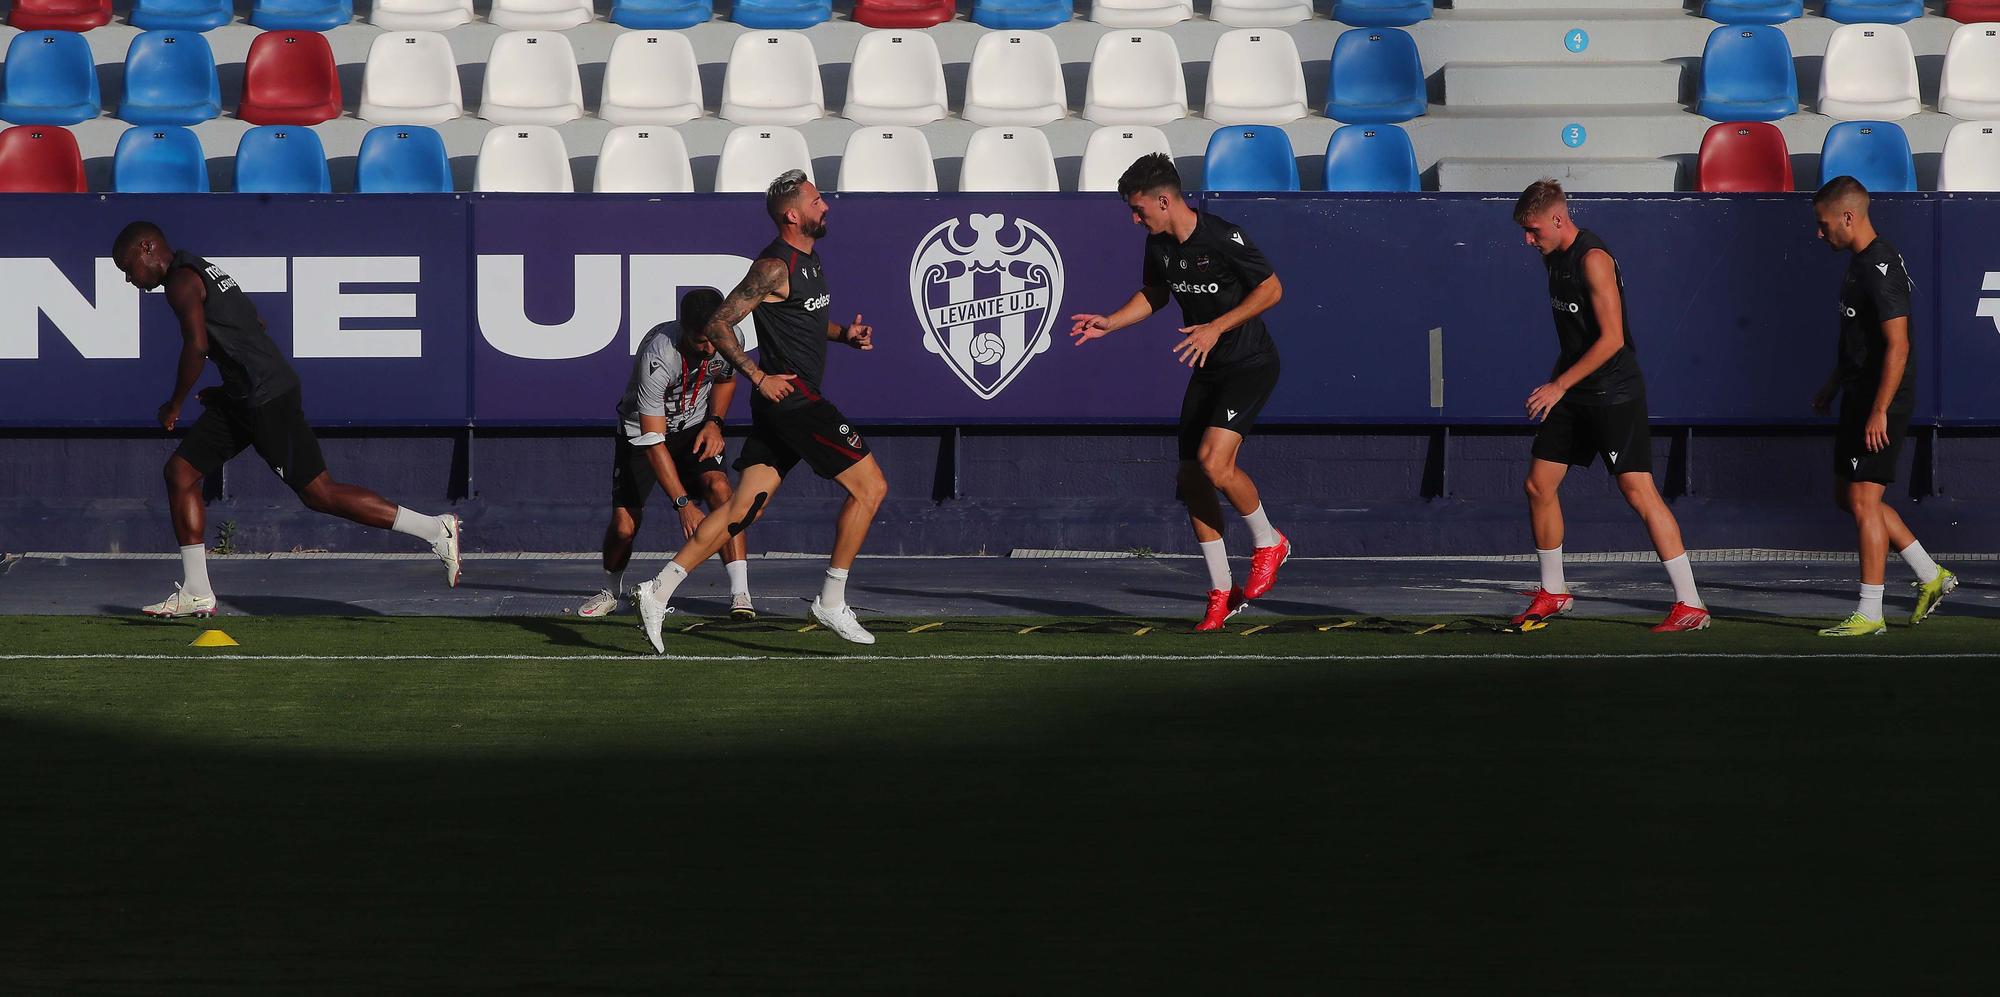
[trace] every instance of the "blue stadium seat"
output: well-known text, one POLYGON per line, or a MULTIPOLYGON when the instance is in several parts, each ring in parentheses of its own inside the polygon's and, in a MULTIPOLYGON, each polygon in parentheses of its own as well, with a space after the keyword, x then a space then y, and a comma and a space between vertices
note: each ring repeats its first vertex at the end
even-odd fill
POLYGON ((831 0, 734 0, 731 19, 738 24, 754 29, 764 30, 803 29, 828 21, 832 15, 831 0))
POLYGON ((1068 22, 1073 16, 1072 0, 975 0, 970 20, 985 27, 1000 30, 1040 30, 1068 22))
POLYGON ((1715 121, 1772 121, 1798 112, 1797 80, 1789 44, 1780 29, 1763 25, 1731 25, 1716 28, 1709 36, 1703 53, 1697 112, 1715 121))
POLYGON ((454 189, 449 160, 442 138, 430 127, 389 125, 373 128, 364 137, 358 156, 356 191, 362 193, 448 193, 454 189))
POLYGON ((1863 23, 1900 24, 1923 16, 1925 12, 1924 0, 1825 0, 1822 13, 1826 18, 1843 23, 1863 23))
POLYGON ((299 30, 324 32, 349 23, 353 19, 352 0, 256 0, 248 20, 252 25, 267 30, 299 30))
POLYGON ((126 55, 124 72, 125 94, 117 116, 135 124, 190 125, 218 117, 221 110, 217 70, 210 47, 199 31, 147 31, 134 37, 126 55))
POLYGON ((254 193, 331 193, 330 177, 323 145, 311 127, 300 125, 268 125, 253 127, 244 133, 237 147, 235 191, 254 193))
POLYGON ((713 16, 713 0, 613 0, 609 16, 610 21, 628 28, 646 30, 674 30, 687 28, 710 21, 713 16))
POLYGON ((1852 176, 1871 192, 1909 192, 1917 189, 1912 152, 1905 133, 1897 124, 1879 121, 1847 121, 1835 124, 1827 134, 1821 154, 1821 183, 1843 175, 1852 176))
POLYGON ((1759 24, 1774 25, 1804 16, 1803 0, 1705 0, 1702 11, 1704 17, 1724 25, 1745 24, 1759 24))
POLYGON ((1293 147, 1285 131, 1277 126, 1226 126, 1213 133, 1206 149, 1204 172, 1204 189, 1211 191, 1299 191, 1300 183, 1293 147))
POLYGON ((1423 69, 1415 41, 1408 33, 1396 28, 1355 28, 1339 35, 1332 54, 1327 116, 1346 123, 1390 123, 1408 120, 1426 114, 1427 96, 1423 69))
POLYGON ((210 188, 207 166, 200 142, 192 131, 180 126, 138 126, 127 129, 118 140, 113 162, 114 190, 121 193, 208 193, 210 188))
POLYGON ((1334 0, 1332 19, 1347 25, 1363 27, 1387 27, 1408 26, 1430 18, 1432 13, 1432 0, 1334 0))
POLYGON ((17 34, 7 47, 4 68, 5 100, 0 105, 0 118, 12 124, 69 125, 96 117, 100 108, 100 92, 96 69, 88 42, 78 33, 62 31, 30 31, 17 34))
POLYGON ((1374 125, 1345 125, 1334 132, 1327 147, 1324 174, 1325 189, 1329 191, 1372 192, 1408 192, 1421 190, 1420 173, 1412 144, 1406 132, 1396 125, 1378 124, 1374 125))
POLYGON ((184 30, 205 32, 229 23, 233 17, 233 5, 231 0, 136 0, 129 15, 130 24, 145 30, 184 30))

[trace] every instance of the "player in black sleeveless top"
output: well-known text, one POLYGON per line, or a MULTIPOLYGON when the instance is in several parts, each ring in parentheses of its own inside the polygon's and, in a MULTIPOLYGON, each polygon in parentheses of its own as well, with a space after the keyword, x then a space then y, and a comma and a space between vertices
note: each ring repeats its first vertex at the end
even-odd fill
POLYGON ((1623 495, 1644 522, 1675 589, 1676 602, 1654 633, 1706 629, 1712 622, 1695 585, 1677 521, 1659 493, 1651 473, 1651 448, 1644 385, 1626 312, 1621 273, 1604 242, 1595 233, 1577 228, 1568 211, 1566 197, 1558 182, 1544 179, 1526 188, 1513 212, 1527 245, 1540 251, 1547 271, 1549 299, 1560 349, 1550 381, 1533 390, 1526 403, 1528 418, 1541 421, 1532 446, 1533 461, 1525 484, 1542 581, 1528 609, 1513 619, 1515 626, 1536 626, 1573 608, 1561 567, 1564 522, 1557 492, 1570 466, 1587 466, 1600 454, 1623 495))
POLYGON ((875 638, 861 626, 845 599, 845 581, 876 513, 887 495, 887 481, 861 434, 821 392, 828 342, 840 342, 860 350, 872 350, 872 330, 857 313, 846 326, 830 321, 830 295, 817 245, 827 232, 828 206, 803 172, 794 170, 777 177, 767 190, 766 211, 779 230, 708 324, 709 337, 719 353, 753 384, 752 431, 734 465, 741 473, 732 503, 708 517, 658 577, 639 586, 636 599, 647 634, 656 651, 664 651, 662 628, 669 600, 682 579, 762 514, 785 475, 803 459, 816 474, 839 483, 848 493, 838 517, 832 555, 820 595, 812 605, 813 618, 845 640, 871 645, 875 638), (754 363, 734 333, 735 324, 752 315, 757 330, 759 359, 754 363))
POLYGON ((317 441, 303 414, 300 380, 266 330, 253 304, 231 275, 206 259, 172 249, 158 226, 144 221, 128 224, 115 239, 112 256, 131 284, 144 290, 160 288, 179 321, 182 343, 173 393, 158 411, 159 423, 170 432, 178 425, 181 408, 209 361, 214 361, 223 382, 196 395, 205 408, 164 468, 173 523, 181 549, 184 575, 175 595, 142 611, 160 617, 214 615, 216 604, 205 563, 205 513, 201 482, 246 448, 254 448, 309 509, 425 539, 446 565, 449 584, 456 586, 460 576, 459 523, 455 515, 418 515, 364 488, 335 481, 328 473, 317 441))

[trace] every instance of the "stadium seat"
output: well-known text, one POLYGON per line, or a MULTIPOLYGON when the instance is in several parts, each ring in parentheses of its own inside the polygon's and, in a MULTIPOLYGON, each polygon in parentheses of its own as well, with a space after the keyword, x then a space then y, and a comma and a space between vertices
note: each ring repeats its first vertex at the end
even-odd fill
POLYGON ((322 143, 311 127, 292 125, 266 125, 248 129, 240 138, 235 159, 235 191, 246 193, 331 193, 331 187, 327 161, 322 143))
POLYGON ((146 31, 132 38, 124 64, 124 97, 117 116, 134 124, 191 125, 220 116, 221 98, 216 65, 210 47, 199 31, 146 31))
POLYGON ((1217 40, 1209 71, 1205 117, 1223 125, 1284 124, 1309 114, 1304 75, 1298 52, 1290 35, 1278 29, 1237 29, 1225 33, 1217 40))
POLYGON ((907 126, 862 127, 849 135, 840 164, 837 189, 844 192, 937 192, 938 184, 930 146, 921 129, 907 126))
POLYGON ((65 127, 38 125, 17 125, 0 132, 0 192, 19 193, 86 193, 87 187, 80 152, 74 137, 65 127))
POLYGON ((671 125, 702 117, 704 100, 697 59, 686 34, 665 29, 621 32, 614 42, 605 66, 599 117, 619 125, 671 125))
POLYGON ((2000 22, 2000 0, 1947 0, 1944 9, 1945 16, 1962 23, 1981 23, 2000 22))
POLYGON ((1844 121, 1835 124, 1827 133, 1821 156, 1821 184, 1841 175, 1852 176, 1872 193, 1916 191, 1916 177, 1912 153, 1903 129, 1894 123, 1882 121, 1844 121))
POLYGON ((1896 25, 1924 16, 1924 0, 1824 0, 1822 15, 1828 19, 1847 24, 1873 24, 1896 25))
POLYGON ((851 14, 852 20, 869 27, 883 29, 921 28, 951 21, 955 15, 956 6, 953 0, 856 0, 851 14))
POLYGON ((1421 190, 1421 178, 1414 150, 1407 133, 1400 126, 1388 124, 1343 125, 1334 131, 1327 146, 1323 181, 1326 190, 1349 192, 1412 192, 1421 190))
POLYGON ((1292 144, 1283 129, 1273 126, 1226 126, 1213 132, 1207 147, 1204 160, 1204 189, 1210 191, 1299 191, 1300 179, 1292 144))
POLYGON ((107 24, 112 19, 113 7, 111 0, 13 0, 8 19, 9 25, 22 30, 55 30, 81 32, 107 24))
POLYGON ((733 45, 724 78, 720 113, 723 118, 737 123, 794 126, 825 116, 823 88, 817 59, 811 41, 804 33, 788 31, 754 31, 739 35, 733 45))
POLYGON ((1046 136, 1039 129, 994 127, 981 129, 970 137, 961 165, 958 189, 963 192, 1056 192, 1060 188, 1052 151, 1046 136))
POLYGON ((815 183, 809 150, 804 138, 797 130, 781 126, 746 126, 735 129, 727 136, 718 160, 714 190, 718 192, 764 192, 777 176, 791 169, 800 169, 815 183))
POLYGON ((1841 26, 1832 32, 1821 68, 1819 98, 1815 111, 1842 120, 1899 120, 1922 110, 1917 67, 1910 41, 1902 29, 1890 25, 1856 24, 1841 26))
POLYGON ((1193 0, 1091 0, 1091 19, 1097 23, 1117 28, 1142 27, 1166 27, 1187 20, 1193 16, 1193 0))
POLYGON ((617 127, 606 134, 597 159, 593 190, 602 193, 690 193, 694 191, 693 173, 687 149, 680 135, 670 127, 640 124, 617 127))
POLYGON ((829 21, 832 15, 831 0, 733 0, 731 19, 736 23, 756 30, 801 30, 829 21))
POLYGON ((1732 25, 1715 28, 1707 38, 1701 64, 1697 112, 1715 121, 1772 121, 1798 112, 1797 80, 1791 50, 1784 34, 1775 27, 1763 25, 1732 25))
POLYGON ((613 0, 608 20, 624 27, 645 30, 679 30, 706 23, 713 19, 713 0, 613 0))
POLYGON ((565 144, 561 134, 551 127, 531 124, 501 126, 490 130, 482 143, 475 169, 474 190, 481 192, 521 192, 574 193, 574 181, 565 144))
POLYGON ((265 30, 300 31, 329 31, 349 23, 353 20, 352 0, 255 0, 248 21, 252 25, 265 30))
POLYGON ((1313 13, 1311 0, 1215 0, 1209 16, 1212 21, 1235 27, 1282 27, 1310 19, 1313 13))
POLYGON ((1100 124, 1136 124, 1159 125, 1189 116, 1185 76, 1179 51, 1171 35, 1157 30, 1116 30, 1100 36, 1087 78, 1084 117, 1100 124))
POLYGON ((549 31, 515 31, 497 37, 488 58, 479 113, 488 120, 509 125, 557 125, 580 117, 585 113, 579 69, 571 43, 562 33, 549 31))
POLYGON ((1100 127, 1089 137, 1082 159, 1078 190, 1084 192, 1116 192, 1120 177, 1140 157, 1153 153, 1172 154, 1171 145, 1162 130, 1151 126, 1126 125, 1100 127))
POLYGON ((134 126, 120 136, 113 158, 113 190, 122 193, 208 193, 211 189, 204 153, 197 136, 187 128, 178 126, 134 126))
POLYGON ((846 102, 842 110, 843 116, 865 125, 924 125, 948 116, 947 92, 942 64, 936 45, 927 32, 882 30, 866 33, 859 42, 851 64, 846 102))
POLYGON ((464 114, 461 86, 450 44, 440 32, 389 32, 377 35, 370 48, 364 73, 358 117, 379 124, 431 125, 458 118, 464 114))
POLYGON ((1701 143, 1697 171, 1697 190, 1705 192, 1789 192, 1794 189, 1789 152, 1782 132, 1774 125, 1763 122, 1731 122, 1715 124, 1708 129, 1701 143))
POLYGON ((1343 123, 1395 123, 1426 114, 1428 102, 1423 69, 1415 42, 1408 33, 1396 28, 1357 28, 1343 32, 1336 41, 1331 60, 1327 116, 1343 123))
POLYGON ((1332 19, 1343 24, 1359 27, 1399 27, 1412 25, 1430 18, 1432 13, 1431 0, 1334 0, 1332 19))
POLYGON ((131 24, 143 30, 187 30, 205 32, 229 23, 234 17, 232 0, 136 0, 128 16, 131 24))
POLYGON ((1070 21, 1073 15, 1071 0, 975 0, 970 19, 980 25, 994 30, 1010 31, 1046 29, 1070 21))
POLYGON ((375 26, 392 31, 442 31, 471 22, 475 16, 472 0, 374 0, 370 20, 375 26))
POLYGON ((2000 24, 1963 25, 1953 35, 1944 58, 1939 99, 1939 110, 1951 116, 1966 120, 2000 119, 2000 24))
POLYGON ((595 14, 591 0, 495 0, 487 20, 500 27, 517 31, 563 31, 593 21, 595 14))
POLYGON ((433 128, 411 125, 385 125, 373 128, 363 138, 357 159, 356 190, 360 193, 449 193, 455 189, 451 169, 444 141, 433 128))
POLYGON ((1961 192, 1969 191, 2000 192, 2000 121, 1975 121, 1961 123, 1952 129, 1945 141, 1936 185, 1940 191, 1961 192))
POLYGON ((69 125, 96 117, 100 109, 99 83, 89 43, 80 34, 64 31, 31 31, 18 34, 9 43, 0 75, 4 75, 5 99, 0 105, 0 119, 17 124, 69 125))
POLYGON ((1068 100, 1061 61, 1052 38, 1040 33, 995 31, 982 34, 976 44, 968 71, 965 102, 961 114, 966 120, 982 126, 1040 126, 1068 116, 1068 100))
POLYGON ((257 125, 310 125, 341 116, 342 92, 331 49, 324 35, 312 31, 286 30, 261 33, 252 41, 244 66, 243 93, 237 117, 257 125))
POLYGON ((1805 16, 1802 0, 1705 0, 1702 9, 1702 16, 1724 25, 1747 24, 1775 25, 1805 16))

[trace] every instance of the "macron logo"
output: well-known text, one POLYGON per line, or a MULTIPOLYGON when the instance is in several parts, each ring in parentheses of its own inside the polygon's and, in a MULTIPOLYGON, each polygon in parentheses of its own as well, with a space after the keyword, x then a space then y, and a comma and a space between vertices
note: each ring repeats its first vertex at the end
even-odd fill
MULTIPOLYGON (((1977 303, 1976 315, 1993 321, 1996 331, 2000 331, 2000 297, 1983 297, 1977 303)), ((1982 291, 1989 294, 2000 293, 2000 272, 1986 272, 1983 279, 1982 291)))
POLYGON ((1886 276, 1889 266, 1887 263, 1880 263, 1875 265, 1881 275, 1886 276))
POLYGON ((1615 465, 1617 463, 1619 455, 1615 450, 1608 453, 1611 463, 1615 465))
POLYGON ((1227 419, 1231 421, 1235 420, 1237 416, 1237 410, 1225 410, 1227 419))
POLYGON ((1232 233, 1230 237, 1231 241, 1239 245, 1244 245, 1244 240, 1240 232, 1232 233))

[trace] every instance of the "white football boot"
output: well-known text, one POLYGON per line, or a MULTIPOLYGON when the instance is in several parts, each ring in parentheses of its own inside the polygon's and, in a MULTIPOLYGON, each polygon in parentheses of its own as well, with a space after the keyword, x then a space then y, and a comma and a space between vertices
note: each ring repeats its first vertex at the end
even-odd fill
POLYGON ((843 639, 857 644, 872 645, 876 640, 875 636, 863 628, 857 619, 851 607, 846 606, 833 610, 825 609, 820 600, 816 597, 810 609, 814 619, 843 639))
POLYGON ((666 617, 674 612, 672 608, 654 596, 658 583, 652 579, 640 584, 633 592, 632 599, 638 610, 646 636, 656 653, 664 653, 663 628, 666 617))
POLYGON ((445 533, 442 539, 432 544, 433 551, 443 562, 446 568, 449 586, 456 587, 459 583, 462 573, 460 550, 460 544, 462 528, 459 518, 453 513, 438 517, 442 523, 445 533))
POLYGON ((194 596, 176 582, 174 594, 163 601, 143 607, 140 612, 150 617, 165 618, 193 617, 197 618, 212 617, 216 614, 217 600, 215 596, 194 596))
POLYGON ((731 605, 731 618, 738 621, 753 621, 758 617, 750 595, 746 592, 733 595, 731 605))
POLYGON ((597 592, 578 610, 578 616, 585 618, 596 618, 614 614, 619 607, 619 598, 606 588, 597 592))

